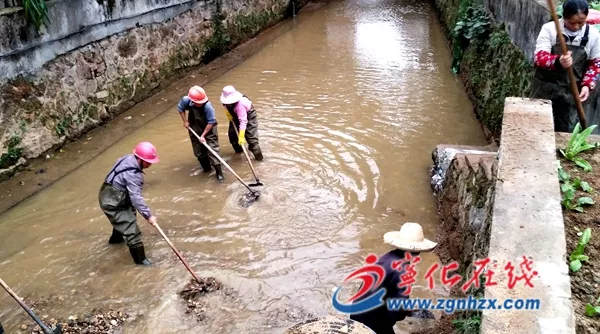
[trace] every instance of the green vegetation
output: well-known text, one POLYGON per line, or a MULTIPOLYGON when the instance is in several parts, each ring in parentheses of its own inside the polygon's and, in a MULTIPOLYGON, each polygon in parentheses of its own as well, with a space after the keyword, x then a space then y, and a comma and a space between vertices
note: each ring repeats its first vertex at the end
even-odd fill
POLYGON ((474 314, 464 318, 460 318, 452 320, 452 322, 455 328, 455 333, 464 334, 476 334, 480 333, 481 319, 481 314, 474 314))
POLYGON ((575 128, 572 134, 567 146, 564 150, 560 148, 560 152, 565 159, 573 162, 578 166, 584 169, 585 172, 591 172, 592 168, 588 161, 578 155, 582 152, 596 148, 599 148, 598 143, 594 144, 587 143, 587 139, 592 132, 598 125, 593 125, 589 126, 586 130, 582 131, 582 126, 578 123, 575 128))
POLYGON ((9 139, 7 143, 8 149, 7 153, 2 154, 0 157, 0 169, 8 168, 10 166, 16 163, 22 154, 22 148, 18 146, 21 142, 21 138, 18 136, 14 136, 9 139))
POLYGON ((26 18, 29 23, 34 25, 38 32, 41 26, 45 21, 49 24, 49 19, 47 15, 47 11, 48 11, 45 0, 23 0, 23 6, 26 18))
POLYGON ((595 304, 597 305, 593 305, 590 303, 589 302, 586 306, 586 315, 590 317, 593 317, 597 315, 600 315, 600 298, 599 297, 595 304))
POLYGON ((562 200, 562 204, 567 210, 571 210, 579 212, 583 212, 583 206, 595 204, 592 198, 587 196, 580 197, 576 199, 576 191, 581 190, 588 193, 591 193, 595 191, 589 184, 588 182, 584 181, 577 177, 572 180, 570 175, 559 165, 558 172, 559 180, 561 184, 562 200))
POLYGON ((581 235, 580 239, 577 245, 575 250, 570 254, 570 263, 569 268, 570 266, 571 271, 576 272, 582 268, 582 262, 585 262, 589 261, 589 256, 584 255, 584 251, 585 247, 589 242, 591 238, 591 229, 587 228, 581 235))
POLYGON ((504 101, 507 96, 524 97, 529 95, 529 89, 533 72, 533 67, 519 48, 513 45, 503 25, 496 22, 490 18, 486 11, 482 0, 436 0, 436 4, 440 11, 441 16, 449 30, 453 53, 452 71, 460 76, 474 105, 477 116, 494 137, 498 138, 501 131, 504 108, 504 101))

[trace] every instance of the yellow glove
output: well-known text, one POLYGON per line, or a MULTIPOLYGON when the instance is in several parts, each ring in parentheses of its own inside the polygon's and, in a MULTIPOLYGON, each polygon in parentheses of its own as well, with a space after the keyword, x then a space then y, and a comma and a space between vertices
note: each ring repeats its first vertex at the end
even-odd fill
POLYGON ((229 121, 233 121, 233 117, 232 116, 228 111, 229 110, 225 110, 227 117, 229 120, 229 121))
POLYGON ((241 130, 239 133, 238 140, 238 144, 240 145, 244 145, 246 143, 245 136, 245 130, 241 130))

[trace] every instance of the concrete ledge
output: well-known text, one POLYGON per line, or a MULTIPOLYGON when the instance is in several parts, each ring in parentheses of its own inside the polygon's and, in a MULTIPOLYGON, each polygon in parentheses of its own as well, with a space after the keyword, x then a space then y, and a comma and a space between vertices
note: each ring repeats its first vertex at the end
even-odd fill
POLYGON ((495 155, 498 149, 494 143, 487 146, 482 146, 450 145, 445 145, 438 145, 432 153, 432 159, 434 164, 429 170, 431 179, 430 180, 431 188, 436 196, 443 189, 447 171, 457 154, 478 155, 495 155))
POLYGON ((539 298, 541 302, 540 310, 492 310, 483 312, 481 332, 486 334, 497 333, 525 334, 548 333, 575 334, 575 318, 571 303, 570 281, 566 261, 567 254, 563 219, 560 201, 561 197, 557 172, 557 159, 551 106, 547 101, 517 98, 507 98, 505 104, 491 232, 489 252, 490 259, 498 263, 493 280, 499 284, 485 289, 485 298, 496 298, 501 302, 508 298, 539 298), (519 265, 524 255, 533 261, 533 269, 539 273, 532 280, 533 288, 526 286, 522 280, 511 290, 507 287, 509 278, 504 267, 509 261, 516 267, 515 274, 521 275, 519 265))

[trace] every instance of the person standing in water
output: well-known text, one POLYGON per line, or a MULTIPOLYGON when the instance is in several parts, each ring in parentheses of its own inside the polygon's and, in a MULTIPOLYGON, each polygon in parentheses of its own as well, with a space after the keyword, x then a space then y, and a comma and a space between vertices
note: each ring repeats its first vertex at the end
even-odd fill
POLYGON ((579 96, 586 110, 586 119, 588 119, 588 125, 598 122, 594 110, 597 104, 595 100, 585 104, 594 88, 600 72, 600 32, 593 26, 586 23, 587 16, 589 11, 588 4, 585 0, 567 0, 563 5, 563 16, 559 22, 569 53, 563 56, 554 21, 544 24, 538 36, 534 56, 535 75, 532 81, 530 98, 551 99, 552 103, 555 131, 560 132, 572 132, 579 120, 575 100, 571 92, 567 68, 572 67, 579 90, 579 96))
POLYGON ((239 92, 232 86, 227 86, 223 88, 220 100, 226 109, 227 116, 229 120, 229 125, 228 134, 230 142, 235 152, 239 153, 243 152, 242 146, 247 142, 249 149, 253 154, 257 161, 263 160, 263 155, 259 144, 258 133, 258 120, 256 112, 251 101, 246 96, 239 92), (236 127, 239 132, 239 137, 236 131, 236 127))
POLYGON ((109 239, 109 244, 118 244, 126 241, 135 264, 144 265, 152 265, 151 261, 146 258, 144 246, 141 239, 141 232, 137 224, 136 210, 153 226, 158 222, 146 204, 142 196, 142 191, 144 180, 144 170, 160 161, 154 146, 148 142, 141 142, 135 148, 133 152, 118 159, 113 167, 106 177, 99 192, 99 201, 100 207, 109 220, 113 228, 111 237, 109 239))
POLYGON ((223 182, 223 175, 220 161, 210 153, 203 143, 208 144, 218 155, 220 151, 218 139, 217 124, 215 116, 215 111, 204 90, 199 86, 194 86, 190 88, 187 96, 182 97, 178 105, 178 111, 181 118, 186 129, 190 128, 200 136, 200 140, 190 131, 188 131, 192 145, 193 151, 205 173, 211 172, 211 164, 215 171, 218 182, 223 182), (188 112, 186 117, 186 110, 188 112))

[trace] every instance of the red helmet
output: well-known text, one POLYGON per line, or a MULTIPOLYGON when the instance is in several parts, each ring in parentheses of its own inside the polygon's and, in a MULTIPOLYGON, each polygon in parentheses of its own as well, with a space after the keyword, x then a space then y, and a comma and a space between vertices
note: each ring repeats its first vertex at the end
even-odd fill
POLYGON ((208 100, 207 96, 205 92, 201 87, 196 85, 190 88, 188 94, 189 99, 193 102, 197 104, 203 104, 207 102, 208 100))
POLYGON ((156 148, 149 142, 140 142, 135 148, 133 152, 135 156, 146 162, 151 164, 155 164, 159 162, 159 159, 156 152, 156 148))

